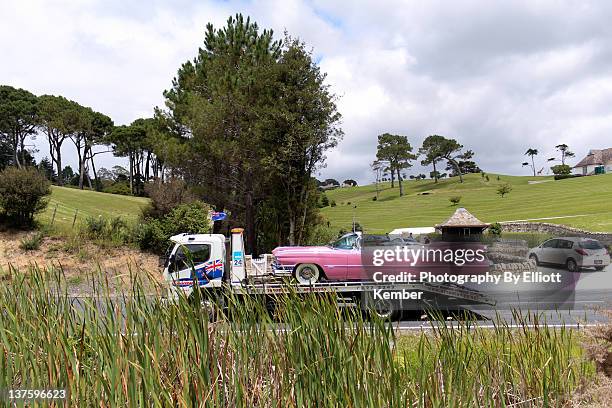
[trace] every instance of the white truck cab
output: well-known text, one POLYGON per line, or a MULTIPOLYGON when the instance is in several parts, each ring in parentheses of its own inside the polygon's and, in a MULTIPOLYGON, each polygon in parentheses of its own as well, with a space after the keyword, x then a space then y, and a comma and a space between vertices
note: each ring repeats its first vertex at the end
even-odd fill
POLYGON ((210 288, 221 287, 223 282, 240 283, 245 279, 244 258, 243 229, 237 228, 232 230, 231 247, 226 247, 226 237, 221 234, 178 234, 170 238, 171 243, 165 255, 163 276, 168 285, 168 298, 175 299, 180 291, 184 292, 189 297, 192 293, 195 285, 201 288, 210 288), (229 249, 231 252, 231 266, 227 266, 229 249))

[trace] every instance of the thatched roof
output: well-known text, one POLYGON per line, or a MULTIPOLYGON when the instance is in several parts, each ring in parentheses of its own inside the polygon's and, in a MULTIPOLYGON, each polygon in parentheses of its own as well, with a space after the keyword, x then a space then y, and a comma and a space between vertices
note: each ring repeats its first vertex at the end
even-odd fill
POLYGON ((443 223, 435 226, 436 228, 451 227, 489 227, 490 224, 482 222, 470 213, 464 208, 460 206, 450 218, 443 223))

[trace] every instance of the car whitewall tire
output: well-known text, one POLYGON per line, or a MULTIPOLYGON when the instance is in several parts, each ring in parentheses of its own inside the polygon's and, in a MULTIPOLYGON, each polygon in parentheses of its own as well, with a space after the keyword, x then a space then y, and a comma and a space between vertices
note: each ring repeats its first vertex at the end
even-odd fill
POLYGON ((317 265, 311 264, 301 264, 296 267, 294 272, 294 276, 300 285, 307 285, 315 283, 319 281, 321 276, 320 270, 317 265))

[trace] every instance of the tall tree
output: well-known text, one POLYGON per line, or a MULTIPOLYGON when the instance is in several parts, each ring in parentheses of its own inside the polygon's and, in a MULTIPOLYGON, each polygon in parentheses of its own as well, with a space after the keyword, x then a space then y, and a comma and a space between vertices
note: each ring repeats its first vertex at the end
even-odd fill
POLYGON ((381 161, 377 160, 376 160, 372 162, 370 166, 372 170, 375 174, 376 197, 377 201, 379 197, 379 183, 381 180, 384 173, 384 165, 381 161))
POLYGON ((555 148, 561 152, 561 161, 562 165, 565 165, 565 160, 568 158, 574 157, 575 155, 574 153, 569 150, 569 146, 568 145, 563 143, 563 144, 556 145, 555 148))
POLYGON ((529 148, 525 153, 525 155, 527 155, 531 157, 531 166, 533 171, 533 175, 534 177, 536 176, 536 172, 534 160, 534 156, 538 154, 539 153, 537 149, 529 148))
POLYGON ((436 146, 434 149, 436 158, 444 159, 455 169, 455 173, 459 176, 461 184, 463 181, 463 173, 461 168, 460 161, 467 161, 475 155, 470 149, 465 152, 462 152, 463 146, 454 139, 447 138, 434 134, 436 146))
POLYGON ((274 65, 272 70, 271 97, 264 112, 265 118, 262 140, 265 146, 263 161, 272 172, 273 176, 270 182, 282 185, 282 201, 284 202, 289 226, 288 241, 290 245, 300 244, 304 238, 308 213, 313 208, 309 205, 313 188, 310 181, 315 170, 323 164, 326 151, 335 146, 343 133, 338 127, 340 115, 337 111, 333 96, 324 82, 325 77, 313 61, 312 55, 305 48, 303 43, 287 37, 278 63, 274 65))
POLYGON ((439 178, 439 173, 437 170, 436 165, 441 159, 442 161, 440 148, 444 143, 445 138, 443 136, 435 135, 429 135, 423 142, 422 146, 419 150, 419 154, 424 155, 424 159, 421 161, 421 165, 425 166, 432 165, 433 169, 432 175, 436 184, 439 178))
POLYGON ((177 126, 172 126, 185 140, 185 147, 176 149, 173 166, 180 169, 187 181, 197 187, 202 198, 218 209, 228 209, 237 222, 243 222, 246 229, 246 247, 256 254, 256 209, 265 197, 265 181, 269 176, 262 171, 261 163, 266 154, 262 140, 262 132, 271 128, 262 119, 270 105, 271 93, 274 89, 268 85, 275 83, 273 66, 281 55, 281 42, 273 40, 273 32, 266 30, 260 31, 257 25, 241 15, 229 18, 224 28, 216 29, 211 24, 207 25, 204 44, 194 60, 186 62, 180 69, 171 89, 165 93, 168 111, 165 116, 177 122, 177 126))
POLYGON ((18 167, 22 167, 27 160, 27 151, 25 141, 28 137, 35 137, 38 109, 38 102, 37 97, 28 91, 23 89, 18 89, 10 86, 2 85, 0 88, 0 140, 10 149, 12 157, 12 162, 18 167))
MULTIPOLYGON (((60 96, 46 95, 42 95, 39 99, 39 109, 37 126, 47 137, 49 145, 49 152, 52 163, 54 164, 58 175, 62 173, 62 158, 61 147, 66 138, 78 131, 80 122, 81 106, 60 96)), ((58 176, 57 183, 63 185, 63 178, 58 176)))
POLYGON ((126 125, 116 126, 112 131, 108 137, 108 141, 113 145, 113 149, 114 155, 121 157, 128 157, 129 165, 129 179, 130 191, 131 195, 140 194, 142 189, 140 184, 141 180, 138 176, 135 183, 135 175, 140 176, 140 161, 142 145, 146 137, 146 131, 144 127, 137 122, 133 122, 131 125, 127 126, 126 125))
POLYGON ((404 196, 401 171, 412 166, 411 161, 417 158, 417 155, 411 153, 413 149, 406 136, 396 135, 385 133, 378 136, 377 159, 388 163, 391 173, 395 172, 397 175, 398 183, 400 191, 400 196, 404 196))

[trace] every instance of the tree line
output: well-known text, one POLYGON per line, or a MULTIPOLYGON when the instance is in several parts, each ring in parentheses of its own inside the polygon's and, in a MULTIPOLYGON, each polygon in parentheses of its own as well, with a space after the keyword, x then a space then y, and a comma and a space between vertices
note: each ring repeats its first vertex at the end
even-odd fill
MULTIPOLYGON (((370 165, 376 176, 376 186, 381 181, 391 180, 391 187, 394 188, 396 179, 398 184, 400 197, 404 195, 404 191, 402 182, 406 177, 403 171, 413 166, 413 161, 420 156, 425 156, 421 162, 422 166, 434 166, 430 176, 437 183, 439 179, 447 175, 438 170, 441 162, 446 162, 446 170, 450 172, 450 176, 458 176, 463 183, 463 175, 467 173, 478 173, 482 171, 472 159, 475 154, 470 150, 464 150, 464 146, 454 139, 438 135, 431 135, 426 137, 418 151, 413 154, 413 148, 406 136, 385 133, 378 136, 376 160, 370 165)), ((410 177, 418 180, 426 177, 422 174, 410 177)))
MULTIPOLYGON (((39 165, 50 180, 59 185, 63 185, 73 179, 74 173, 72 168, 63 164, 62 147, 69 142, 74 149, 77 160, 77 186, 82 189, 86 186, 92 189, 100 190, 102 185, 95 159, 98 155, 111 152, 118 157, 128 157, 129 169, 125 178, 129 180, 131 194, 142 195, 144 183, 158 177, 163 177, 163 161, 159 153, 170 134, 159 128, 156 118, 138 119, 128 126, 116 126, 110 117, 62 96, 48 95, 37 96, 27 90, 2 84, 0 88, 0 169, 10 166, 21 168, 34 165, 32 140, 38 137, 43 137, 47 140, 49 158, 45 157, 39 165)), ((122 172, 120 167, 113 173, 119 177, 122 172)), ((108 177, 108 170, 104 169, 102 174, 108 177)))

